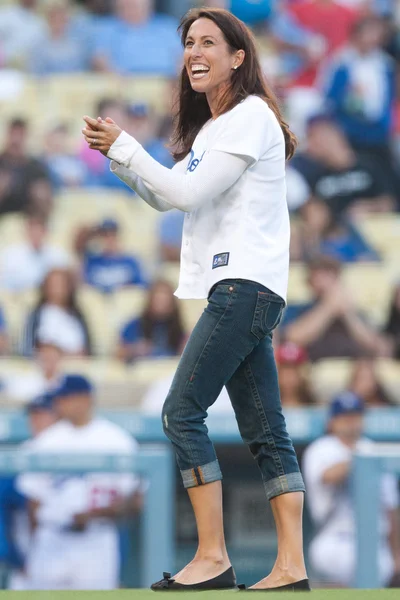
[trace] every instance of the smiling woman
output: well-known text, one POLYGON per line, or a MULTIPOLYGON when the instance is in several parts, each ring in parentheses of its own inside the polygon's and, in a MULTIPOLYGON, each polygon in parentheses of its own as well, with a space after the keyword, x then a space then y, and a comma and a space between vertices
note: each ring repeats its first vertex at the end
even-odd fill
POLYGON ((137 141, 119 128, 112 120, 85 119, 88 126, 83 131, 87 141, 112 159, 110 169, 150 205, 161 212, 175 208, 186 212, 183 236, 179 287, 175 294, 180 298, 208 298, 208 303, 186 346, 163 408, 162 419, 165 433, 174 446, 184 486, 188 489, 197 524, 199 543, 195 558, 173 578, 168 574, 151 588, 157 591, 222 589, 236 587, 236 578, 227 553, 223 530, 221 471, 205 422, 208 411, 225 385, 233 406, 241 434, 259 466, 267 498, 271 503, 277 529, 278 553, 276 564, 269 575, 250 589, 308 590, 302 543, 302 515, 304 484, 281 409, 278 380, 272 345, 272 334, 281 319, 287 291, 290 235, 285 183, 285 159, 292 156, 297 142, 282 118, 275 96, 263 78, 252 35, 244 24, 227 11, 215 9, 195 9, 183 18, 180 28, 184 55, 173 141, 175 165, 171 171, 153 160, 137 141))

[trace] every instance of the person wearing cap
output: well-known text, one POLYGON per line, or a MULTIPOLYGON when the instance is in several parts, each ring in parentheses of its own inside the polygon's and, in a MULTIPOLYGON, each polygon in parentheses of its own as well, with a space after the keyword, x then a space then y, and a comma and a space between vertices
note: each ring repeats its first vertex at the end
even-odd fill
MULTIPOLYGON (((31 589, 113 589, 118 587, 120 562, 116 521, 119 517, 139 510, 141 503, 141 485, 139 479, 131 473, 88 473, 83 476, 27 473, 18 477, 18 489, 29 498, 34 516, 35 530, 27 561, 27 572, 31 589)), ((60 420, 33 441, 29 450, 35 453, 57 455, 68 454, 125 455, 134 455, 138 448, 137 442, 123 429, 107 420, 94 416, 94 390, 92 384, 84 377, 78 374, 70 374, 65 376, 59 386, 54 390, 55 410, 60 420)))
MULTIPOLYGON (((303 471, 308 491, 308 504, 312 520, 315 527, 315 535, 309 548, 309 560, 316 577, 322 578, 324 584, 328 583, 341 587, 352 587, 355 582, 356 556, 356 539, 354 507, 351 492, 351 473, 353 453, 357 450, 371 446, 372 442, 363 436, 364 404, 360 397, 349 391, 344 391, 334 398, 329 408, 327 434, 314 442, 306 449, 303 458, 303 471)), ((396 479, 390 474, 382 474, 381 483, 380 527, 380 542, 378 551, 379 569, 382 587, 387 585, 396 571, 400 573, 400 531, 397 512, 399 504, 399 499, 396 479)))
POLYGON ((142 266, 137 258, 122 251, 120 243, 120 228, 117 221, 110 218, 105 218, 93 232, 93 236, 95 240, 100 242, 100 251, 95 253, 90 251, 86 252, 83 262, 83 273, 85 282, 105 293, 110 293, 122 287, 133 285, 146 286, 147 283, 144 276, 142 266))
POLYGON ((275 355, 277 364, 282 407, 296 407, 316 404, 317 400, 309 380, 307 368, 308 358, 306 351, 302 347, 290 342, 286 342, 277 347, 275 355))
MULTIPOLYGON (((17 489, 15 476, 0 478, 0 562, 9 568, 8 588, 14 590, 23 590, 29 588, 29 583, 24 568, 31 537, 28 514, 27 498, 17 489)), ((57 417, 54 411, 52 394, 45 393, 32 398, 25 408, 30 432, 33 439, 37 437, 49 427, 55 423, 57 417)), ((26 449, 33 442, 29 439, 21 446, 26 449)))

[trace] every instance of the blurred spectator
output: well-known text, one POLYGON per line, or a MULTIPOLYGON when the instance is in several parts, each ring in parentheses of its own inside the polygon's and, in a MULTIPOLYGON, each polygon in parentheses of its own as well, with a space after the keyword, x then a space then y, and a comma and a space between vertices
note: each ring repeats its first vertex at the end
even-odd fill
POLYGON ((6 354, 8 349, 8 339, 6 322, 4 314, 2 309, 0 306, 0 355, 6 354))
POLYGON ((285 407, 297 407, 315 405, 317 401, 309 379, 308 362, 308 358, 306 352, 300 347, 290 342, 287 342, 280 345, 276 351, 276 357, 282 406, 285 407))
POLYGON ((56 73, 88 72, 90 63, 89 56, 89 39, 85 39, 82 28, 75 27, 70 4, 68 0, 50 0, 47 10, 47 29, 32 49, 28 66, 30 72, 36 75, 50 75, 56 73))
MULTIPOLYGON (((92 473, 65 476, 31 473, 22 474, 17 481, 17 488, 29 498, 32 515, 36 528, 29 551, 26 570, 30 589, 52 590, 57 589, 114 589, 119 587, 120 556, 118 542, 117 519, 138 512, 142 505, 142 483, 133 473, 92 473)), ((56 412, 61 419, 30 443, 29 451, 44 455, 61 454, 96 455, 100 461, 103 456, 112 455, 134 456, 138 450, 138 444, 129 433, 109 421, 95 416, 95 395, 91 383, 80 375, 71 374, 66 376, 54 393, 56 412)))
POLYGON ((34 288, 40 285, 48 271, 57 267, 66 267, 71 263, 70 259, 65 251, 47 242, 48 232, 47 219, 36 213, 26 215, 25 228, 25 241, 7 247, 0 253, 0 283, 3 288, 13 291, 21 291, 34 288))
POLYGON ((71 144, 70 135, 67 125, 63 124, 59 124, 50 130, 47 134, 44 141, 44 149, 42 158, 48 169, 53 184, 55 188, 71 187, 83 187, 88 184, 89 176, 88 170, 85 164, 74 151, 71 144))
MULTIPOLYGON (((0 562, 9 569, 8 588, 12 590, 27 590, 27 585, 25 562, 29 547, 31 535, 31 530, 28 515, 27 499, 16 489, 16 476, 0 478, 0 562)), ((53 408, 53 397, 49 394, 45 394, 32 398, 26 408, 30 431, 33 439, 54 423, 57 418, 53 408)), ((30 439, 22 445, 25 449, 29 447, 30 439)))
POLYGON ((307 261, 317 256, 325 255, 336 259, 341 262, 350 263, 361 261, 374 261, 379 259, 377 252, 372 249, 357 228, 355 224, 342 217, 335 218, 328 204, 316 198, 312 198, 300 208, 301 222, 292 229, 291 244, 291 260, 307 261))
POLYGON ((89 333, 86 321, 78 305, 76 297, 75 279, 71 271, 64 269, 54 269, 48 273, 41 286, 39 300, 29 316, 25 325, 22 346, 22 354, 31 356, 37 341, 43 338, 49 338, 55 341, 68 355, 84 355, 91 354, 91 346, 89 333))
POLYGON ((369 147, 375 147, 378 153, 384 150, 387 157, 389 140, 392 122, 395 93, 395 79, 394 62, 382 49, 384 38, 384 25, 381 18, 371 15, 360 20, 354 25, 351 37, 351 44, 336 57, 328 71, 326 89, 327 98, 331 110, 351 142, 358 148, 364 150, 369 147))
POLYGON ((29 156, 27 148, 28 126, 25 120, 17 118, 11 121, 8 125, 4 147, 0 157, 0 214, 23 211, 29 207, 48 215, 52 207, 52 193, 49 174, 45 166, 39 161, 29 156))
POLYGON ((22 375, 20 374, 7 377, 4 382, 4 391, 5 395, 13 400, 20 401, 26 401, 30 399, 34 396, 39 396, 52 390, 58 384, 61 374, 62 361, 65 353, 69 350, 68 346, 64 349, 58 340, 48 337, 40 336, 36 343, 34 351, 34 367, 33 371, 22 375))
POLYGON ((357 156, 338 127, 328 118, 324 116, 318 116, 309 121, 307 132, 306 148, 303 153, 298 153, 291 162, 291 166, 299 171, 305 178, 313 194, 328 203, 335 217, 346 211, 352 214, 389 211, 395 207, 395 201, 390 194, 390 190, 379 168, 370 160, 361 156, 357 156))
POLYGON ((348 386, 349 390, 362 399, 367 408, 374 407, 383 407, 395 404, 388 395, 382 382, 378 375, 376 362, 372 359, 365 358, 355 361, 353 371, 348 386))
POLYGON ((100 24, 96 33, 93 52, 93 65, 97 71, 114 72, 125 74, 133 73, 154 74, 169 77, 176 76, 179 65, 181 50, 179 38, 177 34, 177 24, 173 18, 168 16, 154 13, 153 0, 116 0, 115 16, 107 18, 100 24))
POLYGON ((343 285, 341 278, 341 268, 340 263, 328 257, 321 257, 310 262, 308 266, 308 283, 311 293, 311 301, 306 303, 289 305, 285 312, 282 324, 280 328, 283 338, 306 348, 311 361, 331 357, 357 357, 376 354, 381 351, 382 341, 378 333, 367 323, 354 306, 350 295, 343 285))
POLYGON ((159 225, 159 239, 160 257, 162 261, 173 262, 180 262, 180 257, 181 247, 184 216, 184 211, 172 210, 163 213, 160 218, 159 225))
POLYGON ((98 252, 87 251, 84 256, 83 269, 83 273, 85 282, 106 293, 110 293, 122 287, 133 285, 146 285, 146 281, 143 275, 143 271, 139 261, 134 256, 124 253, 121 248, 118 222, 112 219, 105 219, 99 226, 95 228, 93 234, 94 240, 100 243, 100 247, 98 252))
POLYGON ((117 353, 118 357, 126 362, 130 362, 140 357, 165 357, 178 355, 182 351, 185 337, 180 310, 177 299, 173 294, 173 290, 170 284, 165 281, 159 280, 152 285, 149 291, 146 305, 141 316, 132 320, 123 328, 117 353))
POLYGON ((45 30, 45 24, 43 19, 37 12, 38 0, 17 0, 16 3, 0 8, 0 46, 6 65, 12 67, 21 68, 25 67, 27 60, 29 59, 34 48, 43 35, 45 30))
MULTIPOLYGON (((83 141, 79 154, 79 158, 88 169, 89 177, 88 183, 92 186, 101 187, 114 188, 122 190, 128 193, 135 193, 126 184, 112 174, 109 167, 109 161, 104 155, 97 151, 90 149, 87 143, 83 141)), ((104 119, 108 117, 112 118, 124 130, 129 132, 130 122, 127 107, 125 103, 115 98, 103 98, 98 104, 96 108, 96 115, 104 119)))
POLYGON ((128 106, 129 125, 128 133, 137 139, 139 142, 152 157, 166 167, 171 168, 174 164, 172 156, 168 149, 164 140, 160 139, 158 131, 159 127, 159 120, 153 112, 148 104, 142 103, 138 103, 128 106))
POLYGON ((271 29, 284 66, 284 71, 290 78, 293 86, 313 86, 316 77, 318 64, 324 59, 346 43, 353 24, 357 16, 355 11, 332 0, 305 0, 301 2, 289 2, 278 11, 272 22, 271 29), (331 23, 335 23, 334 28, 331 23))
MULTIPOLYGON (((308 492, 307 496, 310 513, 316 529, 316 534, 310 545, 309 557, 312 568, 323 581, 345 587, 355 586, 356 554, 356 538, 354 508, 351 492, 350 476, 354 451, 373 447, 373 442, 362 437, 364 405, 359 397, 350 392, 344 392, 333 400, 329 411, 328 434, 309 445, 303 456, 303 472, 308 492)), ((381 586, 387 585, 394 573, 400 571, 400 554, 398 540, 399 531, 398 512, 399 501, 396 478, 389 474, 382 474, 381 481, 378 562, 381 586)))
POLYGON ((394 289, 392 301, 390 306, 388 318, 383 330, 384 334, 388 337, 391 347, 391 353, 394 359, 400 360, 400 283, 398 283, 394 289))

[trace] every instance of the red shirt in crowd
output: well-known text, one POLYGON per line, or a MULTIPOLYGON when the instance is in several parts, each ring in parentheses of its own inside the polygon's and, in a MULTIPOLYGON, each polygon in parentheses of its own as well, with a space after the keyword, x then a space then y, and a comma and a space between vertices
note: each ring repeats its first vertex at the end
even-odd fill
MULTIPOLYGON (((353 24, 357 20, 359 13, 354 10, 330 0, 306 0, 302 2, 291 3, 288 8, 290 12, 296 20, 298 24, 314 34, 321 36, 321 41, 325 47, 321 57, 324 58, 330 55, 348 41, 353 24)), ((307 66, 297 77, 295 83, 297 85, 312 86, 315 80, 317 68, 317 64, 314 63, 307 66)))

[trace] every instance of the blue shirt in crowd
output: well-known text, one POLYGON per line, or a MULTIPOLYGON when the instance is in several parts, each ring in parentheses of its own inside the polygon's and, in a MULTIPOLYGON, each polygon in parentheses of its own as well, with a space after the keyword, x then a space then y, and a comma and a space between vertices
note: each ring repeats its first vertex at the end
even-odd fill
POLYGON ((115 17, 109 17, 98 24, 93 47, 93 57, 105 57, 109 62, 111 69, 116 72, 123 74, 135 73, 154 74, 170 77, 176 76, 178 69, 182 50, 177 31, 177 23, 172 17, 157 14, 153 16, 145 23, 135 26, 115 17))
POLYGON ((17 547, 13 534, 13 525, 15 513, 18 511, 25 510, 26 506, 26 499, 17 490, 15 486, 15 477, 4 477, 0 479, 0 562, 14 568, 21 568, 23 565, 23 559, 17 547))
POLYGON ((183 226, 184 222, 185 212, 178 210, 173 210, 164 212, 160 220, 159 238, 160 244, 179 248, 181 247, 183 226))
POLYGON ((117 255, 89 254, 85 257, 84 266, 84 276, 85 282, 106 293, 110 293, 119 288, 130 285, 146 285, 140 264, 133 256, 121 254, 117 255))
POLYGON ((343 228, 343 232, 337 236, 323 240, 320 246, 319 251, 321 255, 331 256, 341 262, 350 263, 364 260, 373 261, 380 260, 377 252, 372 249, 360 233, 351 224, 346 224, 343 228))
MULTIPOLYGON (((170 349, 168 341, 168 325, 161 322, 156 324, 153 330, 151 357, 168 357, 176 354, 170 349)), ((128 322, 121 331, 121 340, 123 344, 128 345, 133 344, 142 340, 143 340, 143 332, 142 323, 139 317, 128 322)))

